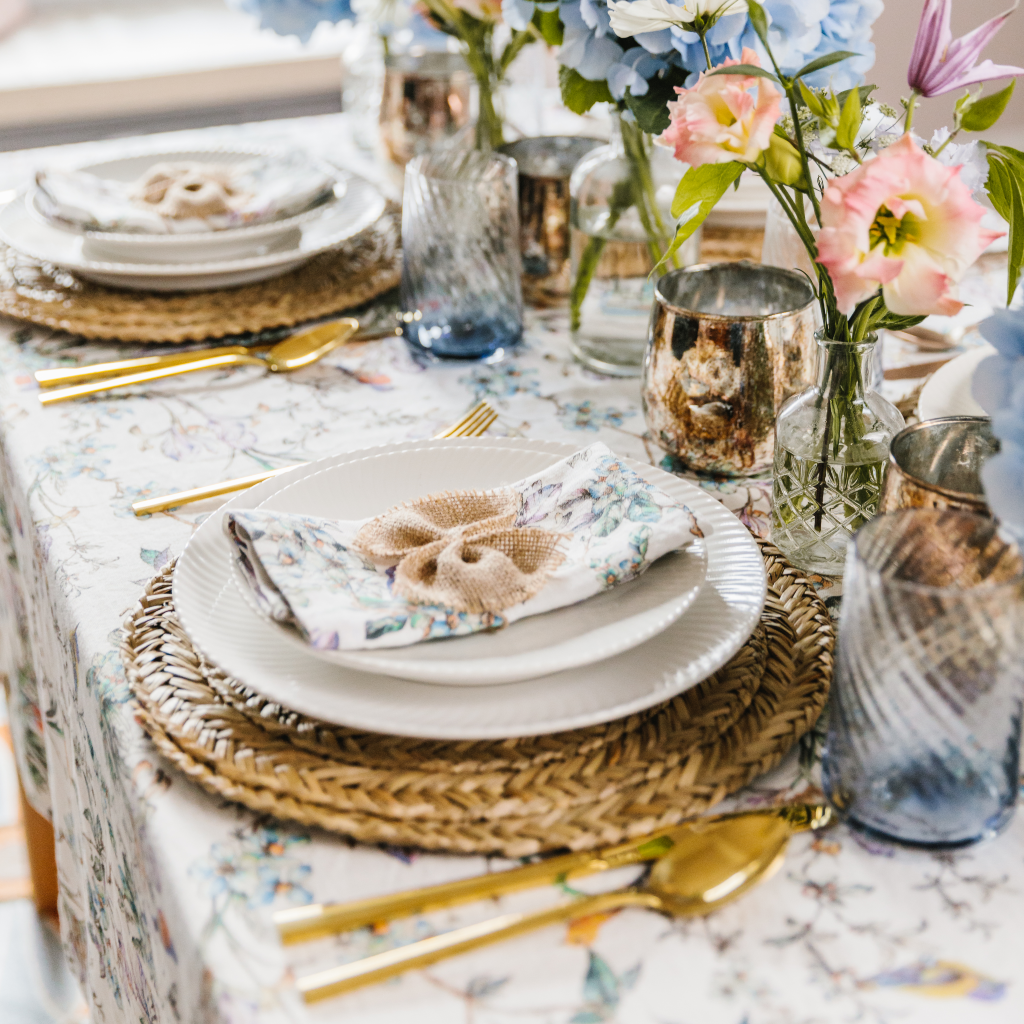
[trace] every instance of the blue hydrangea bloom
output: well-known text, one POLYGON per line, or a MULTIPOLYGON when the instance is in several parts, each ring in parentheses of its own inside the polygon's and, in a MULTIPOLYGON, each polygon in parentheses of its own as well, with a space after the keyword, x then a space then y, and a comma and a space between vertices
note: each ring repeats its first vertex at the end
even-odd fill
MULTIPOLYGON (((849 49, 860 55, 808 77, 808 84, 843 90, 859 84, 875 59, 870 29, 884 7, 881 0, 762 0, 770 21, 769 38, 783 72, 792 73, 812 59, 839 49, 849 49)), ((615 57, 609 44, 617 45, 624 56, 628 40, 618 40, 611 31, 605 0, 563 0, 561 10, 567 41, 560 54, 561 63, 574 68, 587 79, 606 78, 614 96, 621 81, 632 73, 649 79, 659 68, 635 61, 624 70, 621 56, 615 57)), ((680 65, 692 72, 687 84, 692 84, 706 63, 698 34, 674 28, 635 36, 635 43, 668 63, 680 65)), ((713 64, 728 58, 739 59, 745 46, 757 51, 764 65, 770 63, 749 21, 744 13, 724 16, 708 34, 707 40, 713 64)))
POLYGON ((982 480, 987 498, 994 514, 1024 542, 1024 310, 1000 310, 981 324, 981 334, 997 349, 997 353, 982 361, 977 368, 973 382, 974 397, 992 418, 992 430, 1000 440, 1001 452, 989 460, 982 469, 982 480))
POLYGON ((344 20, 356 20, 349 0, 238 0, 238 6, 246 12, 260 16, 260 28, 269 28, 280 36, 295 35, 304 43, 308 41, 319 22, 337 23, 344 20))

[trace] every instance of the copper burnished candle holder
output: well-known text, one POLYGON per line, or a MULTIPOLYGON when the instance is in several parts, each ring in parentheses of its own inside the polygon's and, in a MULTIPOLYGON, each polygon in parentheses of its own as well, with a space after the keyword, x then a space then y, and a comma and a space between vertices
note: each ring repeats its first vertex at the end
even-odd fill
POLYGON ((570 289, 570 208, 569 179, 575 165, 590 151, 603 144, 601 140, 575 136, 529 137, 502 147, 500 151, 516 160, 519 170, 519 204, 524 300, 536 306, 557 305, 566 302, 570 289))
POLYGON ((697 265, 670 272, 658 280, 642 374, 642 401, 647 425, 656 443, 693 469, 738 476, 756 474, 772 467, 776 416, 786 400, 808 388, 814 379, 815 344, 814 294, 805 276, 794 271, 744 262, 697 265))
POLYGON ((469 123, 472 78, 461 55, 445 53, 427 53, 420 56, 404 55, 388 55, 385 59, 385 78, 380 114, 380 135, 388 157, 402 167, 415 156, 428 151, 443 140, 459 131, 469 123))
POLYGON ((908 508, 956 509, 991 517, 979 473, 986 460, 999 451, 999 444, 992 432, 990 419, 984 417, 957 416, 926 420, 905 428, 893 439, 879 506, 879 513, 908 508))

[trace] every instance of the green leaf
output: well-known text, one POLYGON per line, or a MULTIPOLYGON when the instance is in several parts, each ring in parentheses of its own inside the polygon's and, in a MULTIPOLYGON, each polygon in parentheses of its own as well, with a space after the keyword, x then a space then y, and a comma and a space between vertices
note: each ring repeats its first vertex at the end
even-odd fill
POLYGON ((727 163, 707 164, 689 169, 680 182, 673 200, 671 211, 674 217, 680 217, 694 206, 698 207, 697 212, 677 226, 675 237, 657 266, 667 263, 684 243, 700 226, 733 182, 739 178, 745 168, 742 164, 733 161, 727 163))
POLYGON ((996 152, 990 152, 988 158, 990 171, 986 189, 995 209, 1009 223, 1007 305, 1011 302, 1019 282, 1024 264, 1024 155, 1008 147, 989 147, 996 152), (999 151, 1004 149, 1015 155, 1009 156, 999 151))
POLYGON ((682 69, 673 67, 663 74, 650 79, 648 92, 642 96, 634 96, 628 88, 624 96, 627 107, 635 116, 638 124, 643 131, 650 134, 659 135, 668 127, 670 121, 667 102, 677 100, 676 87, 683 87, 688 73, 682 69))
MULTIPOLYGON (((863 108, 871 100, 871 94, 878 88, 877 85, 870 84, 868 85, 860 86, 857 90, 859 94, 860 103, 863 108)), ((840 105, 844 105, 851 90, 845 90, 835 95, 840 105)))
POLYGON ((778 77, 774 74, 756 65, 748 64, 738 64, 718 68, 713 71, 709 72, 708 77, 719 75, 741 75, 765 78, 780 84, 778 77))
POLYGON ((886 311, 881 317, 873 318, 869 330, 881 329, 902 330, 920 323, 927 317, 923 316, 903 316, 886 311))
POLYGON ((813 60, 800 69, 793 77, 796 80, 838 63, 851 57, 860 56, 856 52, 841 50, 820 57, 813 60))
POLYGON ((573 112, 581 115, 587 112, 594 104, 602 102, 615 102, 605 80, 593 81, 583 78, 578 72, 563 65, 559 69, 559 81, 563 103, 573 112))
POLYGON ((804 103, 815 117, 820 118, 827 118, 827 112, 823 100, 809 87, 802 81, 798 81, 797 86, 800 96, 804 103))
POLYGON ((1003 89, 993 94, 980 98, 966 108, 961 121, 963 129, 972 132, 976 132, 988 130, 997 122, 1004 112, 1013 93, 1015 85, 1015 79, 1011 79, 1009 84, 1003 89))
POLYGON ((545 42, 550 46, 560 46, 563 41, 564 30, 557 10, 549 11, 543 11, 537 8, 532 19, 532 23, 540 32, 545 42))
POLYGON ((862 122, 862 114, 859 93, 856 89, 851 89, 842 109, 842 113, 836 132, 836 141, 839 147, 851 151, 855 145, 858 132, 862 122))
POLYGON ((763 45, 768 49, 768 23, 766 14, 763 7, 755 0, 747 0, 748 12, 751 23, 755 31, 763 45))

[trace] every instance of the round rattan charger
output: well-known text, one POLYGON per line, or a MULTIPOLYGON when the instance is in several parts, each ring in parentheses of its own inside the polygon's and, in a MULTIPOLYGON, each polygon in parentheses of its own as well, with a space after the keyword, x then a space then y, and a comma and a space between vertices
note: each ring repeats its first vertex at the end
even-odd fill
POLYGON ((294 270, 280 276, 249 285, 202 292, 180 293, 137 292, 106 287, 79 279, 70 272, 30 258, 0 243, 0 311, 16 318, 88 338, 153 343, 198 341, 294 325, 358 306, 397 286, 400 278, 400 230, 395 210, 391 207, 374 224, 331 251, 320 254, 294 270))
POLYGON ((338 832, 363 842, 380 842, 456 852, 521 855, 567 847, 582 849, 653 831, 703 811, 775 765, 821 715, 831 678, 834 629, 827 611, 811 585, 769 544, 759 541, 769 578, 768 598, 759 627, 731 661, 699 686, 647 711, 603 725, 538 737, 470 742, 429 741, 355 731, 309 719, 273 703, 220 672, 195 651, 173 612, 170 566, 153 579, 128 623, 122 651, 140 722, 163 755, 207 790, 261 812, 338 832))

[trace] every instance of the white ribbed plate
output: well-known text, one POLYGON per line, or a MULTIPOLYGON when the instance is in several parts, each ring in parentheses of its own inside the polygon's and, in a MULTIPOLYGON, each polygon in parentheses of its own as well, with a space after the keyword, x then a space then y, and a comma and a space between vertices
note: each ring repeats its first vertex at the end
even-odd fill
MULTIPOLYGON (((400 735, 455 740, 543 734, 605 722, 650 707, 700 682, 730 658, 752 632, 764 604, 766 585, 763 561, 750 534, 727 509, 693 484, 644 464, 632 463, 645 477, 692 509, 705 533, 707 580, 689 609, 667 629, 631 650, 596 664, 505 685, 458 687, 429 685, 333 665, 290 643, 246 602, 232 580, 229 545, 221 530, 221 514, 214 514, 196 531, 179 560, 174 577, 174 600, 181 622, 198 648, 222 669, 268 697, 304 714, 350 727, 400 735)), ((269 499, 288 488, 308 475, 391 452, 450 450, 453 468, 442 483, 447 487, 490 487, 508 485, 575 452, 575 446, 542 441, 483 438, 409 442, 342 454, 298 469, 236 496, 225 507, 279 507, 269 499), (489 476, 481 478, 481 466, 488 467, 489 476)), ((374 500, 386 507, 411 496, 406 482, 396 479, 375 494, 374 500)))

